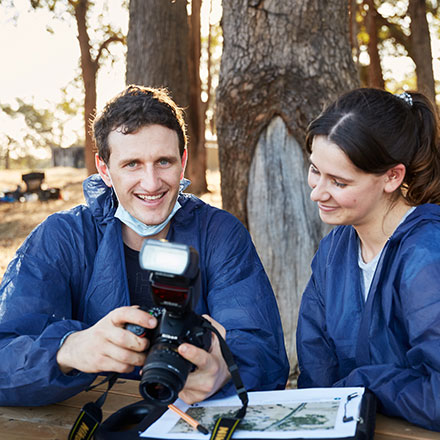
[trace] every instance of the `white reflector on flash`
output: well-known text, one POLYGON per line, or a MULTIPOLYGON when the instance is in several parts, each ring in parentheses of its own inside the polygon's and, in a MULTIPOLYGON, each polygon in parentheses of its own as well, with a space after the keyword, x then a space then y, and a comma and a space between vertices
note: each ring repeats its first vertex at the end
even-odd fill
POLYGON ((140 254, 140 265, 143 269, 158 272, 169 273, 175 275, 182 275, 185 271, 189 263, 190 257, 190 252, 189 247, 185 245, 150 239, 144 241, 140 254))

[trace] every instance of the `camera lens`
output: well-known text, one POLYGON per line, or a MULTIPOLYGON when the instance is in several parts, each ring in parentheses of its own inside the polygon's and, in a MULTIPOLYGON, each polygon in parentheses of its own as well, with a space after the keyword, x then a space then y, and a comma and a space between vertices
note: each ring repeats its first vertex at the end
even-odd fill
POLYGON ((168 405, 176 400, 180 391, 184 387, 175 375, 166 370, 160 369, 152 369, 147 371, 147 373, 143 375, 140 386, 140 393, 145 399, 161 405, 168 405))
POLYGON ((191 365, 191 364, 180 356, 176 351, 177 347, 175 347, 170 344, 157 344, 152 347, 143 368, 143 372, 140 384, 140 392, 144 399, 151 401, 157 404, 168 405, 176 400, 186 381, 191 365))
POLYGON ((153 398, 162 402, 165 401, 165 402, 171 400, 173 397, 173 391, 167 386, 163 384, 159 383, 147 383, 145 384, 144 385, 145 393, 149 396, 153 397, 153 398))

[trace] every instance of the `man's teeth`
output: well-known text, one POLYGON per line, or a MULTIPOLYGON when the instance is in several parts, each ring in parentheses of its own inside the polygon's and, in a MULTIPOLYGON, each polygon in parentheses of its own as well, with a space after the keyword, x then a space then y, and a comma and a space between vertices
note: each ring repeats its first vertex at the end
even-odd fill
POLYGON ((143 195, 138 194, 137 196, 143 200, 155 200, 161 198, 163 196, 163 192, 162 194, 154 195, 151 196, 143 195))

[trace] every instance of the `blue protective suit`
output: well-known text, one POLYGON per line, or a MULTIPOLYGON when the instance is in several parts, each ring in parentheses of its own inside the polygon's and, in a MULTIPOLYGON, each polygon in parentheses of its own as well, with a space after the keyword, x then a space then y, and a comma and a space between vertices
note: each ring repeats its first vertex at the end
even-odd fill
POLYGON ((440 431, 440 206, 427 204, 417 207, 396 230, 385 246, 379 261, 366 303, 361 290, 360 271, 358 264, 358 236, 353 226, 339 226, 323 239, 312 263, 312 275, 303 296, 300 310, 297 334, 297 344, 300 373, 298 387, 361 386, 369 388, 378 397, 381 411, 388 415, 401 417, 426 428, 440 431))
MULTIPOLYGON (((50 216, 32 232, 17 252, 4 275, 0 290, 0 405, 41 405, 63 400, 81 391, 95 379, 95 374, 64 375, 57 366, 56 355, 62 337, 69 332, 85 329, 95 323, 115 308, 130 304, 125 265, 120 221, 114 217, 115 205, 111 190, 106 187, 99 176, 95 175, 84 182, 84 191, 88 207, 83 205, 50 216)), ((178 197, 182 206, 171 222, 167 240, 191 245, 199 252, 202 290, 196 313, 207 313, 227 329, 227 342, 235 356, 246 388, 264 390, 284 388, 289 370, 278 309, 270 284, 247 231, 237 219, 227 212, 208 205, 191 195, 183 194, 178 197)), ((234 389, 231 382, 223 388, 222 393, 232 393, 234 389)))

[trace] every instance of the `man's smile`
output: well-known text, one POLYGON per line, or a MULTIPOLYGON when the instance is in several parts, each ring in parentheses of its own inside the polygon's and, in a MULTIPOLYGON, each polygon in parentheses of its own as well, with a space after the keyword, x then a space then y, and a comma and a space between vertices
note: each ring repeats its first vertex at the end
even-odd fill
POLYGON ((136 194, 135 195, 142 200, 153 201, 161 198, 167 193, 165 192, 162 193, 154 195, 136 194))

